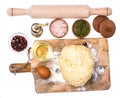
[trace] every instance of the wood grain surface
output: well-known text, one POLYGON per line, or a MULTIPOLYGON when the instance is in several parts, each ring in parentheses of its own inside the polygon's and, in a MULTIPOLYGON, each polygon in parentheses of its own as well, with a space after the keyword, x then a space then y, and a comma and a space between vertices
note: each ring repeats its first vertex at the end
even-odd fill
MULTIPOLYGON (((97 67, 98 68, 104 69, 102 74, 98 75, 97 73, 98 78, 96 80, 96 78, 94 79, 95 76, 92 76, 90 80, 82 87, 74 87, 66 83, 56 82, 52 82, 47 80, 41 79, 40 78, 37 73, 36 71, 36 67, 38 64, 41 65, 45 65, 47 63, 49 68, 50 65, 51 67, 51 61, 47 62, 41 63, 37 61, 33 58, 32 62, 27 65, 24 69, 17 70, 16 74, 17 73, 22 72, 32 72, 33 74, 35 86, 35 89, 37 93, 42 93, 59 92, 72 92, 85 91, 102 90, 106 90, 110 88, 110 71, 109 56, 109 52, 108 43, 107 39, 103 38, 87 38, 85 39, 64 39, 46 40, 42 40, 51 44, 52 48, 53 48, 53 52, 61 52, 62 48, 68 45, 80 45, 84 42, 86 42, 90 45, 95 49, 97 50, 97 57, 98 61, 96 62, 95 63, 95 67, 94 71, 97 71, 97 67)), ((10 72, 14 73, 16 69, 16 68, 20 68, 20 67, 25 65, 25 63, 18 63, 14 64, 14 63, 9 66, 10 72)), ((37 41, 39 41, 38 39, 37 41)))
POLYGON ((7 10, 7 14, 11 16, 27 15, 31 16, 33 18, 87 18, 92 15, 103 15, 107 16, 112 14, 112 9, 107 7, 101 8, 92 8, 87 5, 32 5, 31 7, 27 9, 15 8, 11 8, 7 10))
MULTIPOLYGON (((32 68, 32 70, 31 70, 33 74, 35 82, 35 89, 37 93, 41 93, 56 92, 71 92, 86 91, 101 90, 105 90, 109 89, 110 85, 110 73, 109 58, 109 54, 108 43, 107 39, 101 38, 94 38, 90 39, 91 38, 87 39, 66 39, 68 40, 64 39, 50 40, 44 40, 47 42, 51 44, 53 48, 53 51, 57 51, 60 52, 62 48, 68 45, 78 45, 83 43, 84 42, 88 42, 86 43, 93 45, 91 46, 97 50, 97 55, 98 61, 94 63, 98 63, 94 66, 101 68, 104 68, 104 72, 100 75, 97 76, 99 77, 95 80, 94 81, 92 76, 91 79, 82 87, 74 87, 70 85, 69 85, 66 83, 56 82, 52 82, 45 80, 39 78, 36 72, 36 68, 32 68)), ((38 64, 36 60, 34 60, 30 63, 34 65, 34 63, 38 64)))

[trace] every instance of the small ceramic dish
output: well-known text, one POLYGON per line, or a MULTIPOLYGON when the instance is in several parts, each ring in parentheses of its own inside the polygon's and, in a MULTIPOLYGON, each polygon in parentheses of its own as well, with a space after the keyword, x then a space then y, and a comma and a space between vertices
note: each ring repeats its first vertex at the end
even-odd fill
POLYGON ((60 18, 53 20, 50 25, 49 29, 51 33, 54 37, 61 38, 65 36, 67 34, 68 30, 68 25, 66 21, 62 19, 58 19, 60 18))
POLYGON ((28 46, 28 38, 26 37, 27 36, 22 33, 16 33, 12 35, 9 40, 9 46, 11 50, 17 53, 20 53, 24 51, 24 49, 25 51, 28 46))
POLYGON ((72 28, 74 35, 80 38, 83 38, 87 36, 90 32, 90 24, 88 23, 89 22, 83 19, 78 19, 80 20, 75 21, 72 28))

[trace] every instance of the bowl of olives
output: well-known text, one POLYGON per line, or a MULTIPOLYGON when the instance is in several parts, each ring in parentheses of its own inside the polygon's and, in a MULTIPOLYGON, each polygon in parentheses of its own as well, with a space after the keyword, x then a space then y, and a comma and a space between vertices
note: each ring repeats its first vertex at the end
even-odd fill
POLYGON ((22 33, 16 33, 14 34, 10 37, 9 44, 11 50, 18 53, 22 52, 27 48, 28 44, 28 38, 22 33))

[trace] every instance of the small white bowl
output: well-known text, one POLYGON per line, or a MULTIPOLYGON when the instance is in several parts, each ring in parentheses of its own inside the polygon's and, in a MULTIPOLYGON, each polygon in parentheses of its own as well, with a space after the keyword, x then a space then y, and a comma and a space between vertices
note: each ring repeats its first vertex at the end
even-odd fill
MULTIPOLYGON (((27 36, 22 33, 19 32, 14 34, 10 37, 9 42, 9 46, 12 51, 16 53, 20 53, 26 50, 28 46, 28 38, 26 37, 27 36), (12 46, 12 41, 15 36, 18 36, 25 39, 26 41, 26 46, 23 47, 23 49, 18 48, 21 50, 14 49, 12 46)), ((16 46, 13 46, 17 48, 20 47, 19 45, 23 44, 21 43, 18 45, 16 42, 16 46)))

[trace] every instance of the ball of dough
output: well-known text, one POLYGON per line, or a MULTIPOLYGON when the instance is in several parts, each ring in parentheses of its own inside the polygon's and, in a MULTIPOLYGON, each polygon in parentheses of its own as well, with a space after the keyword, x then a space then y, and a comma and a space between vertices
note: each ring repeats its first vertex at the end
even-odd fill
POLYGON ((82 45, 69 45, 71 46, 67 46, 62 49, 61 54, 59 57, 59 63, 61 72, 63 76, 63 77, 67 83, 76 87, 81 86, 83 86, 91 77, 93 71, 94 63, 94 62, 91 51, 90 50, 90 49, 82 45))

